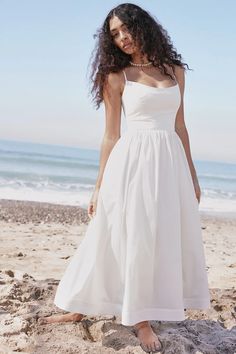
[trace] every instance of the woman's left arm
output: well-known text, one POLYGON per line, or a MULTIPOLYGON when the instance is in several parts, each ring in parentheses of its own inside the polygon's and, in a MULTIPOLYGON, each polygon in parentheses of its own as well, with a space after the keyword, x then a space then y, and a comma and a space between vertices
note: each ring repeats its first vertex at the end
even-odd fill
POLYGON ((198 200, 198 202, 200 202, 201 190, 199 184, 198 179, 191 155, 190 144, 188 132, 185 124, 184 115, 184 98, 185 80, 185 76, 184 69, 179 66, 175 65, 175 75, 179 85, 181 96, 181 103, 176 116, 175 125, 175 130, 182 142, 186 155, 190 170, 192 178, 195 191, 196 197, 198 200))

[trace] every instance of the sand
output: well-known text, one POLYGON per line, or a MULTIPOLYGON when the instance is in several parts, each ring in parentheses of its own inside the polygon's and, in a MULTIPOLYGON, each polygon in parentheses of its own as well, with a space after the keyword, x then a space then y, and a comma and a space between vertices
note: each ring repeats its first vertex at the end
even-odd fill
MULTIPOLYGON (((57 285, 71 257, 83 239, 89 219, 86 210, 75 206, 64 206, 45 203, 0 200, 0 239, 1 243, 0 258, 0 354, 17 352, 41 354, 48 353, 143 353, 138 340, 134 335, 132 326, 122 326, 118 316, 85 316, 81 322, 64 323, 41 325, 37 324, 39 317, 57 313, 66 313, 52 304, 57 285)), ((186 310, 186 321, 175 322, 151 321, 152 326, 158 334, 165 347, 164 353, 201 353, 205 354, 220 353, 236 354, 236 301, 236 292, 235 288, 236 280, 236 219, 229 217, 208 215, 201 212, 201 218, 209 284, 211 295, 211 308, 205 311, 197 310, 186 310)))

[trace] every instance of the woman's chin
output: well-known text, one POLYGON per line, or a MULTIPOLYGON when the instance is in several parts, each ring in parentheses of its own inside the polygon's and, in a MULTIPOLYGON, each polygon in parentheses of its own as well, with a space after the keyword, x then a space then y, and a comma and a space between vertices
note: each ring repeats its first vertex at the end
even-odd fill
POLYGON ((133 47, 129 47, 127 48, 122 48, 122 51, 127 54, 133 54, 135 51, 133 47))

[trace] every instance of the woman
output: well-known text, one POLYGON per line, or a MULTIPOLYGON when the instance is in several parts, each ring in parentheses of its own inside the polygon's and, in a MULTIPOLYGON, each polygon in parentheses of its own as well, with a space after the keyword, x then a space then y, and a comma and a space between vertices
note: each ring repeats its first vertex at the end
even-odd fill
POLYGON ((120 315, 122 324, 133 325, 143 351, 155 352, 161 349, 161 343, 149 322, 151 320, 180 321, 185 319, 183 311, 187 308, 204 309, 210 307, 210 301, 198 207, 201 193, 195 169, 192 161, 188 134, 184 119, 184 73, 186 64, 181 61, 182 57, 175 50, 166 31, 150 14, 138 6, 128 3, 122 4, 111 10, 98 34, 98 42, 92 67, 91 77, 93 84, 92 91, 97 108, 104 102, 106 115, 106 128, 101 148, 100 167, 96 184, 88 209, 90 220, 84 239, 78 248, 58 286, 54 302, 60 308, 71 312, 64 315, 45 318, 40 323, 75 320, 80 321, 85 314, 111 314, 120 315), (125 133, 120 136, 120 124, 122 107, 126 117, 127 128, 125 133))

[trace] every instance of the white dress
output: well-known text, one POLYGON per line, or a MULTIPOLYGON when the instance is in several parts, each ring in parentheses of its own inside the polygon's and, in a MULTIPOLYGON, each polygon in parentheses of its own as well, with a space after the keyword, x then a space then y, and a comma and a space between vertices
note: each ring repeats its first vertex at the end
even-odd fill
POLYGON ((184 309, 206 309, 210 307, 210 298, 201 230, 199 208, 184 148, 181 140, 175 130, 175 117, 181 101, 181 96, 178 84, 165 88, 158 88, 127 80, 124 70, 126 81, 122 99, 122 104, 128 127, 113 147, 106 164, 98 197, 96 215, 90 220, 84 237, 72 258, 58 286, 54 301, 55 306, 70 312, 76 312, 88 315, 121 315, 121 323, 128 326, 146 320, 180 321, 185 319, 184 309))

